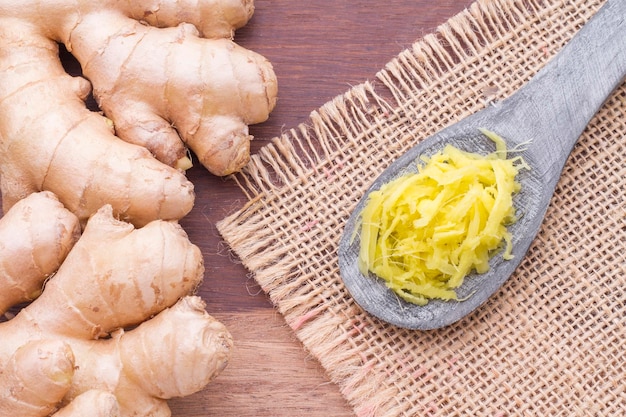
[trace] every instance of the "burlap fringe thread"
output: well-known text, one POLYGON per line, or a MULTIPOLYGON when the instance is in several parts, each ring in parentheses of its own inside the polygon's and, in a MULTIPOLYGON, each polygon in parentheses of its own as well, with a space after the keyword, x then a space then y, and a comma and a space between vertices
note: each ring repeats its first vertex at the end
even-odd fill
POLYGON ((625 145, 626 87, 618 90, 590 125, 571 156, 540 233, 518 271, 490 301, 471 316, 448 328, 427 332, 408 331, 385 324, 363 312, 351 299, 339 277, 336 250, 345 220, 367 186, 393 160, 420 139, 511 94, 548 61, 604 2, 599 0, 538 1, 488 0, 478 1, 392 60, 376 77, 389 93, 384 100, 372 83, 362 83, 311 114, 311 121, 288 132, 260 151, 237 179, 250 203, 218 224, 221 234, 268 295, 312 356, 318 359, 359 416, 626 416, 625 359, 626 272, 625 145))

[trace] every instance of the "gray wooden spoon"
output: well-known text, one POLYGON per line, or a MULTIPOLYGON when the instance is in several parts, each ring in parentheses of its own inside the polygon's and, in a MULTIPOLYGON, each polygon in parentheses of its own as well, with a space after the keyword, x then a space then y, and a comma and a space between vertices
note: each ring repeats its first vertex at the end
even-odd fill
POLYGON ((609 0, 560 52, 529 82, 512 96, 496 105, 487 108, 425 139, 395 161, 376 179, 354 210, 346 225, 338 250, 339 262, 342 279, 356 302, 369 313, 394 325, 411 329, 434 329, 456 322, 480 306, 505 282, 518 266, 537 234, 568 156, 587 125, 611 93, 623 82, 626 75, 626 0, 609 0), (515 197, 514 204, 521 217, 509 230, 513 233, 513 260, 504 261, 499 255, 492 258, 490 272, 468 276, 457 291, 460 301, 431 300, 426 306, 419 306, 402 301, 375 276, 363 276, 358 269, 359 236, 354 230, 358 226, 360 213, 370 192, 403 173, 415 171, 416 161, 420 155, 430 155, 442 150, 447 143, 464 150, 485 154, 494 150, 492 142, 479 132, 480 128, 489 129, 504 138, 509 149, 519 147, 525 149, 521 154, 531 170, 522 170, 518 177, 523 189, 515 197))

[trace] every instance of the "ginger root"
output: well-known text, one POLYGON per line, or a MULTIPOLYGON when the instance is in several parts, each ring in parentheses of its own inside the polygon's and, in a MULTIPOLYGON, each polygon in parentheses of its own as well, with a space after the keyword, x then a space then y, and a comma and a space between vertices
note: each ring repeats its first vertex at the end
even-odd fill
POLYGON ((43 192, 32 194, 15 205, 12 210, 0 219, 0 279, 4 281, 0 295, 0 315, 6 312, 8 308, 16 304, 34 300, 40 293, 44 280, 57 270, 79 237, 80 227, 77 218, 64 207, 52 193, 43 192))
POLYGON ((93 417, 121 417, 121 412, 116 397, 109 392, 98 390, 90 390, 78 396, 69 404, 59 411, 54 413, 52 417, 82 417, 86 415, 93 417))
MULTIPOLYGON (((204 302, 193 293, 204 275, 203 259, 198 247, 189 242, 187 235, 177 222, 159 220, 151 222, 139 229, 113 218, 111 206, 104 206, 87 223, 82 234, 54 275, 48 279, 39 298, 20 310, 15 317, 0 324, 0 394, 0 415, 44 417, 63 407, 55 416, 98 415, 93 407, 97 403, 102 416, 170 416, 166 400, 173 397, 189 395, 198 391, 224 369, 230 357, 232 339, 226 328, 206 312, 204 302)), ((8 282, 0 275, 0 294, 8 282)))
POLYGON ((276 78, 271 65, 265 58, 239 46, 231 40, 234 30, 247 22, 253 11, 252 0, 157 0, 134 2, 114 0, 78 2, 74 1, 8 0, 0 4, 0 124, 0 184, 5 212, 27 194, 49 189, 83 222, 105 204, 111 204, 116 216, 140 226, 156 219, 180 219, 191 210, 194 198, 193 187, 180 170, 189 167, 188 146, 208 169, 219 176, 233 173, 249 160, 249 125, 266 120, 276 101, 276 78), (58 43, 62 43, 80 62, 85 77, 70 77, 63 68, 58 55, 58 43), (88 110, 84 102, 92 87, 105 116, 88 110))
POLYGON ((254 10, 252 0, 149 0, 143 1, 5 0, 0 3, 0 189, 5 216, 0 223, 0 311, 37 298, 0 326, 0 415, 31 416, 170 416, 166 399, 199 391, 227 365, 233 343, 227 329, 206 312, 204 302, 193 294, 204 274, 203 257, 176 222, 193 208, 195 190, 183 172, 191 165, 189 148, 209 171, 219 176, 238 171, 249 159, 249 124, 266 121, 276 102, 277 81, 268 60, 233 43, 233 31, 248 22, 254 10), (69 76, 58 57, 61 43, 81 64, 82 76, 69 76), (49 207, 41 212, 26 205, 31 198, 45 200, 49 207), (84 102, 92 92, 102 111, 89 111, 84 102), (49 214, 49 232, 41 225, 32 226, 49 214))

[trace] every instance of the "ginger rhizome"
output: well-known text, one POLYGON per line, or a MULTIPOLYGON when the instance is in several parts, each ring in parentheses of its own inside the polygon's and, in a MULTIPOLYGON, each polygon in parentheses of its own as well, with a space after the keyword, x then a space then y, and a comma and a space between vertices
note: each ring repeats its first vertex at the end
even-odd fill
POLYGON ((12 210, 0 219, 0 278, 2 282, 0 294, 0 315, 6 312, 8 308, 16 304, 33 300, 40 294, 44 280, 57 270, 79 237, 80 227, 77 218, 63 206, 53 194, 48 192, 42 192, 31 195, 17 203, 12 210))
POLYGON ((193 294, 203 275, 203 258, 176 221, 187 215, 194 205, 194 188, 184 175, 193 153, 212 174, 225 175, 239 170, 249 160, 249 125, 266 120, 276 103, 277 83, 271 64, 265 58, 234 43, 233 31, 247 23, 254 12, 252 0, 150 0, 144 1, 0 0, 0 188, 5 215, 0 228, 0 298, 0 311, 37 298, 0 326, 0 416, 170 416, 165 399, 195 392, 222 370, 229 358, 232 341, 226 328, 206 313, 204 302, 193 294), (61 43, 81 65, 81 76, 69 76, 58 56, 61 43), (91 111, 84 102, 92 93, 102 111, 91 111))
MULTIPOLYGON (((0 324, 0 392, 0 415, 43 417, 70 403, 61 415, 95 415, 93 408, 82 409, 81 403, 89 404, 82 395, 96 396, 109 415, 134 416, 170 416, 166 401, 170 398, 189 395, 200 390, 224 368, 229 360, 232 344, 231 336, 225 327, 206 312, 204 301, 192 294, 202 279, 204 271, 203 260, 199 248, 191 243, 182 228, 176 222, 156 220, 137 230, 131 224, 114 219, 110 206, 105 206, 89 220, 80 239, 76 242, 58 270, 46 283, 42 294, 11 319, 0 324)), ((0 276, 0 293, 7 282, 0 276)))
POLYGON ((105 204, 111 204, 116 216, 141 226, 155 219, 180 219, 191 210, 194 198, 193 187, 180 170, 188 167, 187 148, 191 149, 208 170, 218 175, 229 174, 241 168, 249 160, 249 125, 266 120, 276 101, 276 78, 271 65, 265 58, 239 46, 231 40, 234 30, 248 22, 254 9, 250 0, 175 0, 124 2, 117 0, 77 2, 73 1, 5 0, 0 3, 0 142, 0 183, 5 211, 27 194, 49 189, 83 222, 105 204), (79 60, 85 78, 68 76, 57 55, 60 42, 79 60), (91 89, 105 115, 87 110, 84 101, 91 89))
POLYGON ((4 212, 28 194, 42 190, 53 191, 63 203, 83 221, 105 204, 111 204, 118 215, 141 225, 158 218, 179 219, 190 211, 194 200, 193 187, 182 173, 159 162, 144 148, 126 143, 115 137, 112 127, 102 115, 88 110, 83 100, 89 93, 89 83, 84 79, 67 75, 58 58, 58 46, 55 42, 39 34, 29 24, 25 30, 23 21, 0 19, 0 70, 4 76, 0 78, 0 182, 4 212))

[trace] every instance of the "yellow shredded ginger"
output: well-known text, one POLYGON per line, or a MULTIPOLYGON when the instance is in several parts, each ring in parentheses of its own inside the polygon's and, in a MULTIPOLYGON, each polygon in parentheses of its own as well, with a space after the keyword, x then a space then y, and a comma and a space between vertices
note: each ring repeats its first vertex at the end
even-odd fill
POLYGON ((418 172, 404 175, 382 186, 379 190, 372 192, 361 214, 359 269, 365 276, 370 271, 384 280, 387 286, 406 301, 424 306, 432 298, 448 300, 457 299, 455 288, 461 285, 466 275, 473 271, 483 273, 488 271, 490 257, 504 246, 503 259, 511 259, 511 235, 506 226, 516 221, 512 197, 521 188, 515 177, 523 163, 520 158, 507 159, 505 142, 494 133, 480 130, 496 144, 496 151, 485 156, 462 151, 450 145, 430 158, 423 158, 424 165, 418 166, 418 172))

